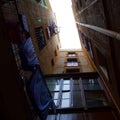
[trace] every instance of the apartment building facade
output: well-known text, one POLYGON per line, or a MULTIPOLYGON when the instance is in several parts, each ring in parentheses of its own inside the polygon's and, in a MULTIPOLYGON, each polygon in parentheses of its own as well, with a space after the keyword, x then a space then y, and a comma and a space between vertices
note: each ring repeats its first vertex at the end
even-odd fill
POLYGON ((54 31, 54 28, 57 27, 57 23, 55 15, 52 11, 49 0, 10 0, 6 1, 2 0, 0 3, 0 18, 1 24, 0 35, 2 44, 1 48, 2 62, 1 61, 2 77, 0 90, 1 96, 1 103, 0 101, 1 109, 1 118, 3 119, 20 120, 18 119, 28 120, 32 119, 31 114, 30 107, 27 100, 25 92, 24 84, 24 78, 29 79, 32 73, 21 68, 21 62, 20 57, 18 54, 19 47, 16 43, 16 39, 19 39, 23 34, 19 31, 22 29, 19 26, 21 23, 23 31, 29 33, 32 43, 29 44, 33 50, 34 49, 31 53, 36 56, 39 65, 46 78, 47 84, 53 97, 55 103, 58 107, 57 109, 58 113, 62 113, 57 116, 57 117, 62 120, 69 118, 70 119, 91 119, 95 120, 104 119, 109 116, 109 119, 117 120, 119 115, 119 53, 116 51, 119 51, 119 38, 115 37, 119 30, 119 22, 118 16, 119 10, 117 6, 120 4, 119 0, 115 3, 113 0, 109 1, 97 0, 72 0, 73 9, 83 49, 83 51, 76 50, 60 51, 60 43, 58 31, 54 31), (103 31, 99 28, 104 28, 105 32, 99 33, 99 31, 103 31), (115 21, 113 25, 113 22, 112 15, 114 15, 115 21), (57 88, 53 90, 53 86, 58 85, 57 88), (54 97, 57 93, 58 98, 54 97), (110 9, 113 12, 109 12, 110 9))
POLYGON ((76 21, 77 26, 78 28, 79 34, 81 38, 82 45, 84 49, 90 58, 90 60, 92 60, 101 76, 102 76, 104 80, 103 80, 105 84, 112 93, 117 102, 118 101, 119 101, 119 62, 118 63, 119 59, 119 38, 117 38, 117 34, 119 37, 119 21, 118 23, 119 18, 118 14, 120 10, 118 6, 119 6, 120 3, 119 0, 115 2, 112 0, 108 1, 100 0, 73 0, 73 6, 74 14, 76 21))

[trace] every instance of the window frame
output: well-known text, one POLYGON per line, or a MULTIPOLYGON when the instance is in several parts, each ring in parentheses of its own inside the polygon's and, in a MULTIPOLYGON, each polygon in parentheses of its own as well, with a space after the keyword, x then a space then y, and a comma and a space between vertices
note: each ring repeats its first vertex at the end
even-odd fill
POLYGON ((66 65, 68 67, 78 67, 79 66, 79 62, 78 62, 77 58, 67 58, 66 65), (75 64, 76 64, 76 65, 75 66, 75 64))
POLYGON ((77 56, 76 52, 68 52, 67 55, 67 57, 77 57, 77 56))
POLYGON ((35 27, 35 33, 38 45, 39 49, 42 50, 46 45, 46 41, 44 31, 42 26, 38 27, 35 27))
MULTIPOLYGON (((104 89, 103 91, 102 87, 100 83, 100 80, 98 76, 85 77, 85 76, 82 77, 78 76, 78 78, 70 77, 71 76, 67 77, 63 76, 62 77, 58 77, 56 78, 55 76, 54 80, 55 86, 58 85, 59 85, 59 90, 55 91, 51 91, 53 92, 52 93, 54 92, 54 95, 57 93, 57 98, 53 99, 56 101, 57 108, 62 110, 68 108, 66 109, 70 109, 74 111, 75 108, 79 109, 83 109, 96 108, 109 106, 109 102, 108 98, 105 94, 104 89), (92 86, 96 84, 99 84, 100 88, 96 90, 97 89, 90 90, 92 89, 88 90, 85 90, 83 86, 84 82, 84 80, 88 79, 89 82, 89 79, 92 79, 96 81, 93 83, 91 83, 92 86), (64 103, 64 100, 68 100, 69 102, 69 104, 68 104, 63 107, 62 108, 62 103, 64 103), (64 87, 66 87, 63 85, 69 85, 70 89, 66 89, 65 91, 64 87), (63 95, 65 94, 69 95, 66 97, 63 95), (76 101, 78 101, 81 100, 81 104, 78 102, 76 101), (78 88, 76 90, 76 84, 78 88), (96 96, 96 97, 94 96, 95 94, 96 96), (75 97, 76 95, 76 99, 75 97), (95 105, 94 103, 95 101, 95 105), (104 103, 105 101, 105 105, 104 103), (81 96, 78 96, 79 95, 81 96), (100 95, 100 98, 99 97, 100 95), (99 101, 100 100, 100 103, 99 101)), ((48 88, 49 88, 51 84, 48 83, 48 88)), ((49 82, 49 79, 47 79, 46 82, 49 82)), ((52 80, 53 80, 53 78, 49 78, 52 80)), ((54 97, 56 96, 54 96, 52 96, 54 97)), ((52 88, 53 90, 53 87, 52 88)))

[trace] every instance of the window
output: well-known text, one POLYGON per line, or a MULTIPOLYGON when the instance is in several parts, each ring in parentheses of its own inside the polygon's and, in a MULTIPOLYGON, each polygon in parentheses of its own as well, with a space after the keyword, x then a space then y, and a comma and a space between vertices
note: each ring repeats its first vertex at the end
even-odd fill
POLYGON ((54 59, 51 60, 51 65, 54 66, 54 59))
POLYGON ((68 55, 66 56, 71 57, 75 57, 76 55, 76 53, 74 52, 68 52, 68 55))
POLYGON ((36 29, 35 27, 35 32, 38 44, 40 50, 45 47, 46 43, 44 34, 43 29, 42 27, 37 27, 36 29))
POLYGON ((42 7, 47 8, 46 0, 37 0, 42 7))
POLYGON ((47 27, 46 30, 47 39, 50 39, 51 35, 49 27, 47 27))
POLYGON ((97 49, 96 49, 98 61, 99 67, 100 68, 107 79, 108 80, 109 80, 108 69, 107 62, 105 56, 97 49))
POLYGON ((88 108, 93 107, 100 107, 107 106, 107 102, 105 97, 102 91, 95 93, 97 92, 85 91, 86 103, 88 107, 88 108))
POLYGON ((81 8, 82 6, 82 0, 79 0, 79 4, 81 8))
POLYGON ((83 83, 84 90, 87 90, 85 91, 90 90, 101 90, 102 89, 99 84, 98 79, 92 78, 84 78, 82 83, 83 83))
POLYGON ((78 63, 76 58, 72 59, 67 59, 66 67, 67 66, 78 66, 78 63))
POLYGON ((89 41, 88 40, 89 51, 88 51, 90 55, 91 58, 93 58, 93 54, 91 42, 89 41))
POLYGON ((92 75, 89 79, 88 77, 83 78, 85 77, 76 76, 79 78, 76 78, 64 76, 65 77, 54 77, 46 78, 46 81, 49 89, 52 95, 54 101, 57 107, 60 108, 64 109, 65 108, 72 108, 70 109, 74 111, 76 109, 71 109, 73 108, 85 108, 83 107, 91 108, 100 107, 104 107, 108 106, 108 102, 103 90, 100 85, 99 82, 100 82, 98 77, 92 77, 92 75))
POLYGON ((54 54, 55 52, 55 56, 57 56, 57 50, 55 50, 54 54))
POLYGON ((74 69, 66 69, 66 73, 79 73, 80 71, 80 69, 76 68, 72 68, 74 69))

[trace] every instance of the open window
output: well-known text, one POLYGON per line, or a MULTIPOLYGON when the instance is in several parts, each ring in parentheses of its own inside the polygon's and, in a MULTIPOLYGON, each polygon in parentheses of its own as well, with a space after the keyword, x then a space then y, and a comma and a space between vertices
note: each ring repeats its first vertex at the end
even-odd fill
POLYGON ((38 44, 40 50, 45 47, 46 44, 45 37, 43 30, 43 27, 36 27, 35 30, 36 37, 38 44))
POLYGON ((70 57, 76 57, 76 53, 74 52, 68 52, 67 56, 70 57))
POLYGON ((78 63, 77 58, 68 58, 66 64, 66 66, 78 66, 78 63))

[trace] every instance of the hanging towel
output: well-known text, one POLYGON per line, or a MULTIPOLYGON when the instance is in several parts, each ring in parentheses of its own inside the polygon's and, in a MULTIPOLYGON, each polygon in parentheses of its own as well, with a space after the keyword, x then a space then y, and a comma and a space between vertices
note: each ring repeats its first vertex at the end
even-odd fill
POLYGON ((36 65, 39 64, 37 57, 35 52, 34 47, 32 43, 31 37, 27 38, 27 39, 21 46, 19 50, 19 53, 21 61, 21 65, 23 70, 34 70, 36 65))
POLYGON ((28 80, 27 86, 27 90, 32 103, 35 109, 39 116, 40 116, 41 120, 45 120, 48 114, 49 107, 52 102, 52 98, 48 88, 47 87, 47 86, 42 75, 42 74, 38 68, 34 73, 30 80, 29 82, 28 80))

